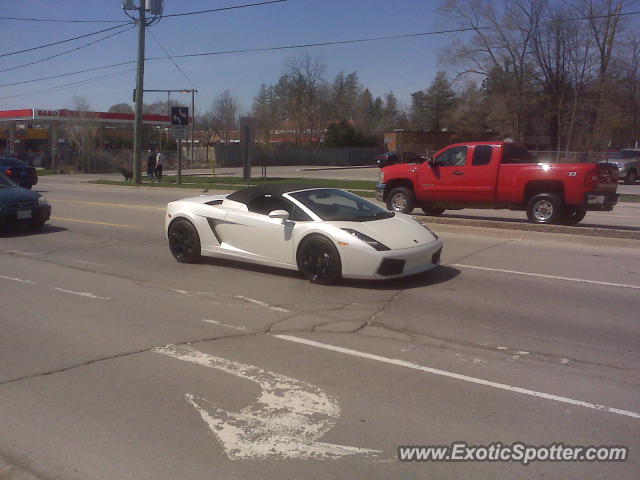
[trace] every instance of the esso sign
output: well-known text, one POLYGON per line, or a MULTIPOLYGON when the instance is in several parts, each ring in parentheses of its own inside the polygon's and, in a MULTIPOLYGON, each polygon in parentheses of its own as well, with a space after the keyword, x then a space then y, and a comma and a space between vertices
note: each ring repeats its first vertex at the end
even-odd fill
POLYGON ((36 110, 36 114, 35 117, 38 118, 55 118, 59 116, 59 112, 56 110, 36 110))

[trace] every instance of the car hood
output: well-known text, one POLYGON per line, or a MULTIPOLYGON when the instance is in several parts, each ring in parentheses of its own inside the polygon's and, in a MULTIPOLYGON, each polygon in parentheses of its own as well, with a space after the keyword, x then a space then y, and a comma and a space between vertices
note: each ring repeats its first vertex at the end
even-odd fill
POLYGON ((410 248, 431 243, 438 237, 411 217, 397 212, 395 216, 385 219, 362 222, 328 222, 339 228, 350 228, 370 237, 387 246, 392 250, 410 248))
POLYGON ((22 188, 18 187, 6 187, 4 188, 0 188, 0 204, 5 203, 30 202, 37 201, 41 194, 22 188))

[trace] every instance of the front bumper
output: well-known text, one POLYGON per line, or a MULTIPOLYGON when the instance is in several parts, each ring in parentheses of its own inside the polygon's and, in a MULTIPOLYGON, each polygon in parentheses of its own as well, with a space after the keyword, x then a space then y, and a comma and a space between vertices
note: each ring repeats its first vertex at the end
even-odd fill
POLYGON ((386 185, 385 183, 377 183, 375 189, 375 199, 381 202, 384 201, 384 193, 386 185))
POLYGON ((589 192, 585 194, 585 204, 588 211, 610 211, 618 202, 620 195, 613 192, 589 192))
POLYGON ((46 221, 50 218, 51 210, 51 205, 45 205, 43 206, 22 207, 14 208, 0 207, 0 226, 13 226, 25 224, 26 225, 46 221))
POLYGON ((347 278, 370 279, 390 279, 408 276, 428 271, 440 265, 443 243, 441 239, 437 239, 430 243, 411 248, 392 250, 382 252, 372 249, 340 250, 343 266, 343 277, 347 278))

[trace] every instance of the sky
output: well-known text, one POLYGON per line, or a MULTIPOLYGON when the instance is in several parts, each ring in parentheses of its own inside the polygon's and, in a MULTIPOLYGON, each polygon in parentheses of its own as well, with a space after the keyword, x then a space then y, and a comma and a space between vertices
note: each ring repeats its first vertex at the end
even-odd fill
MULTIPOLYGON (((145 65, 145 89, 197 89, 196 113, 208 110, 216 95, 228 89, 239 99, 244 110, 248 112, 261 84, 274 84, 284 71, 286 60, 296 54, 296 50, 229 54, 173 59, 180 69, 167 57, 165 51, 173 56, 198 53, 295 45, 427 32, 444 28, 445 20, 437 14, 438 1, 422 0, 289 0, 280 3, 195 15, 164 18, 146 30, 146 57, 164 57, 158 60, 148 60, 145 65)), ((110 38, 43 62, 17 69, 7 70, 79 47, 120 31, 115 30, 57 45, 12 55, 8 54, 114 27, 117 23, 73 23, 0 20, 0 110, 28 108, 73 108, 73 95, 85 97, 93 111, 104 111, 118 102, 132 104, 132 91, 135 85, 135 63, 107 69, 17 85, 11 84, 137 60, 137 29, 133 28, 110 38)), ((339 71, 358 72, 361 83, 377 97, 393 91, 403 105, 410 105, 411 93, 428 88, 438 69, 446 67, 438 63, 438 54, 455 39, 452 33, 342 45, 307 48, 307 51, 321 56, 326 67, 326 78, 330 81, 339 71)), ((2 0, 1 17, 70 20, 129 20, 123 11, 121 0, 2 0)), ((165 15, 254 3, 262 0, 165 0, 165 15)), ((166 94, 146 92, 145 103, 167 99, 166 94)), ((172 98, 190 103, 190 95, 175 94, 172 98)))

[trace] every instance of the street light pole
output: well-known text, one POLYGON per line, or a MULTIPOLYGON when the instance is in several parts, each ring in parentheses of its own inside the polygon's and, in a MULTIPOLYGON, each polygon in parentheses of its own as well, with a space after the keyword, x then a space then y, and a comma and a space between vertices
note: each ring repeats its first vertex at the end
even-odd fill
POLYGON ((145 13, 145 2, 141 0, 139 10, 139 20, 138 51, 137 64, 136 87, 135 117, 134 130, 134 147, 133 166, 134 182, 141 185, 141 165, 143 134, 143 104, 144 82, 145 33, 146 22, 145 13))

